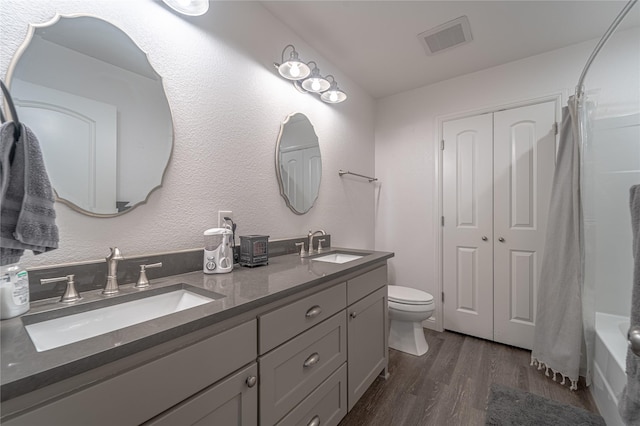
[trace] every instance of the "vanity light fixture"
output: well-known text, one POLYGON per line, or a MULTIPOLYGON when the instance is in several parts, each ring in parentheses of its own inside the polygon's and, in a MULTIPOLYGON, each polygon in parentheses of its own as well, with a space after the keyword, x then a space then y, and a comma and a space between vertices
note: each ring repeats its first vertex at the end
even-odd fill
POLYGON ((208 11, 209 7, 209 0, 163 0, 164 3, 174 10, 182 14, 190 16, 199 16, 204 14, 208 11))
POLYGON ((280 75, 285 78, 292 81, 296 89, 303 93, 314 93, 320 95, 320 99, 327 103, 339 103, 345 101, 347 96, 343 91, 339 89, 337 83, 331 74, 323 78, 315 61, 305 63, 299 59, 298 53, 293 45, 289 44, 283 49, 281 57, 282 63, 273 63, 280 75), (290 48, 289 60, 285 61, 285 52, 290 48))
POLYGON ((321 94, 321 98, 324 102, 331 103, 338 103, 342 102, 346 100, 347 96, 343 91, 339 89, 337 83, 331 74, 327 78, 331 77, 332 81, 330 85, 329 89, 321 94))
POLYGON ((303 62, 299 60, 297 51, 296 51, 294 46, 290 44, 284 47, 282 54, 282 62, 278 66, 278 70, 281 76, 289 80, 297 81, 306 78, 311 72, 309 66, 303 62), (284 58, 285 53, 288 48, 291 48, 289 59, 286 62, 284 58))
POLYGON ((303 89, 309 92, 318 93, 322 93, 330 88, 330 82, 326 78, 321 76, 319 69, 314 61, 310 61, 307 65, 314 64, 314 66, 311 70, 310 76, 303 80, 301 84, 303 89))

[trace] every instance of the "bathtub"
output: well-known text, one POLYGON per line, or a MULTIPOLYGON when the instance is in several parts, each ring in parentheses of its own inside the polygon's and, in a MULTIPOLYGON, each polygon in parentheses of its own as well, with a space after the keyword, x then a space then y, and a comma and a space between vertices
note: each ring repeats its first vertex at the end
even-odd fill
POLYGON ((607 426, 624 426, 617 407, 620 396, 627 380, 625 371, 627 348, 627 341, 626 337, 630 322, 628 317, 619 316, 596 312, 596 322, 595 326, 596 332, 593 377, 593 383, 591 387, 591 392, 600 413, 606 422, 607 426))

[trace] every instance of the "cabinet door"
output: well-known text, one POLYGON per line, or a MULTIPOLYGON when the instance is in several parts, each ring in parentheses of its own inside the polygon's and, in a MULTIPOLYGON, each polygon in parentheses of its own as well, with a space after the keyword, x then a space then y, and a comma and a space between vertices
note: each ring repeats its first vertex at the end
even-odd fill
POLYGON ((227 426, 236 425, 250 426, 258 424, 257 417, 258 402, 257 369, 257 364, 253 363, 230 377, 219 382, 197 394, 170 410, 145 424, 149 426, 172 426, 177 425, 188 426, 223 425, 227 426))
POLYGON ((388 359, 387 328, 387 288, 383 287, 356 303, 347 308, 348 318, 348 407, 349 411, 368 388, 382 370, 386 368, 388 359))

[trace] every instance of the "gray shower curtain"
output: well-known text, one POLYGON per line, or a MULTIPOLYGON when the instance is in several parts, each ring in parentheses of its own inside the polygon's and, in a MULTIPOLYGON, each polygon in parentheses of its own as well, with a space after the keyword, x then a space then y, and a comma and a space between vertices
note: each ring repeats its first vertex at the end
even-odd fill
POLYGON ((539 369, 545 369, 548 376, 561 379, 563 384, 569 378, 572 391, 576 389, 581 367, 581 354, 584 344, 582 306, 582 274, 580 172, 580 130, 577 100, 572 96, 563 111, 562 123, 554 179, 552 189, 545 242, 538 291, 536 323, 532 355, 532 365, 537 365, 539 369))

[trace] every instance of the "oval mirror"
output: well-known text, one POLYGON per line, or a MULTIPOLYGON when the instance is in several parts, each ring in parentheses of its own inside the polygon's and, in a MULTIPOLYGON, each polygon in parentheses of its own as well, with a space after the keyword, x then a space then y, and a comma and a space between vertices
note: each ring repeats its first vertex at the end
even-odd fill
POLYGON ((281 192, 289 208, 296 214, 304 214, 310 210, 318 196, 322 171, 322 163, 318 138, 310 121, 304 114, 296 113, 287 117, 282 124, 276 147, 276 170, 281 192))
POLYGON ((30 26, 29 35, 11 63, 8 78, 12 95, 20 121, 31 128, 38 137, 47 170, 58 200, 85 214, 101 217, 109 217, 121 214, 145 202, 153 190, 161 186, 173 147, 173 127, 171 113, 160 76, 151 66, 146 55, 122 30, 103 20, 88 16, 56 17, 49 23, 30 26))

